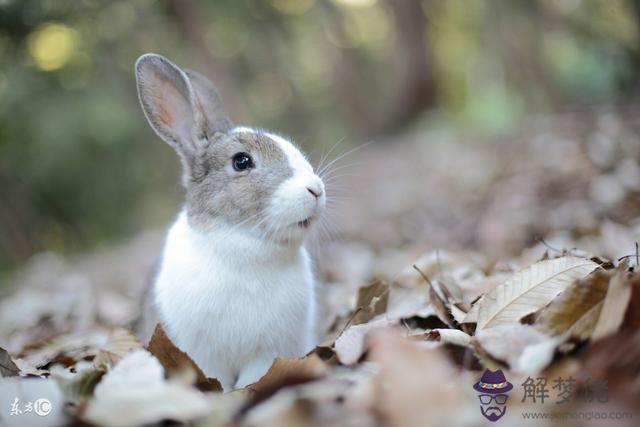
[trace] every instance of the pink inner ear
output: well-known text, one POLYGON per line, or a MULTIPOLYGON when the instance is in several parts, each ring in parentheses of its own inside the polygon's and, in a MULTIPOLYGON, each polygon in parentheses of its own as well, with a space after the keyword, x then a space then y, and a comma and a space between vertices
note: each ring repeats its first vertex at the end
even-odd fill
POLYGON ((181 92, 170 78, 166 78, 160 75, 155 75, 150 83, 150 93, 154 99, 153 106, 155 121, 161 126, 166 127, 169 132, 181 138, 188 137, 189 130, 193 127, 193 120, 191 106, 188 99, 181 92))
POLYGON ((173 123, 170 113, 164 105, 165 100, 163 95, 159 95, 157 101, 157 109, 158 121, 162 124, 168 127, 172 127, 173 123))

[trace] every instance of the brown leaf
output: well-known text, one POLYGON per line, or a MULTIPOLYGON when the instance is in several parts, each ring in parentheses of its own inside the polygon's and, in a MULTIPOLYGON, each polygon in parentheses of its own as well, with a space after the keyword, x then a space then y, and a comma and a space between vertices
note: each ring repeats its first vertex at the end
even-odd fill
POLYGON ((365 352, 367 343, 366 340, 368 334, 373 331, 393 326, 396 322, 385 318, 381 318, 364 324, 354 325, 346 329, 336 340, 334 346, 337 357, 342 364, 349 365, 355 364, 365 352))
MULTIPOLYGON (((432 282, 429 279, 418 267, 414 265, 414 269, 420 274, 428 285, 429 299, 431 304, 435 310, 436 314, 441 321, 451 328, 455 327, 454 326, 454 321, 450 311, 448 308, 449 304, 445 299, 441 297, 435 289, 432 282)), ((442 289, 446 289, 444 286, 442 289)))
POLYGON ((547 307, 541 311, 535 322, 536 326, 543 331, 552 335, 559 335, 564 334, 586 340, 592 333, 598 319, 611 277, 615 274, 615 271, 598 270, 586 277, 575 281, 547 307))
POLYGON ((434 341, 449 344, 465 347, 470 346, 471 338, 469 335, 464 332, 457 329, 433 329, 422 334, 412 335, 407 338, 417 340, 434 341))
POLYGON ((371 342, 370 360, 379 363, 380 369, 374 380, 374 400, 372 404, 373 410, 383 418, 382 425, 407 426, 448 426, 464 424, 465 414, 460 410, 465 404, 467 394, 464 389, 474 382, 471 378, 467 378, 451 364, 445 353, 439 349, 422 349, 415 343, 401 337, 394 331, 382 330, 373 335, 371 342))
POLYGON ((161 324, 158 324, 150 341, 147 350, 159 360, 165 371, 166 376, 181 372, 186 368, 194 371, 196 375, 196 387, 203 391, 222 391, 222 387, 219 381, 214 378, 208 378, 204 373, 190 357, 176 346, 166 334, 161 324))
POLYGON ((313 354, 316 355, 328 365, 334 365, 339 364, 334 347, 331 345, 318 345, 304 356, 309 356, 313 354))
POLYGON ((516 273, 509 279, 486 294, 475 303, 468 315, 469 317, 477 305, 477 330, 490 328, 502 324, 507 324, 517 322, 526 315, 540 310, 554 299, 577 279, 585 277, 599 266, 594 262, 588 259, 571 256, 566 256, 559 258, 538 262, 516 273))
POLYGON ((23 349, 21 357, 31 365, 39 368, 59 364, 70 367, 81 360, 94 360, 97 368, 102 369, 114 363, 131 350, 143 348, 141 344, 132 333, 122 328, 106 327, 83 331, 75 333, 58 335, 52 339, 38 342, 23 349))
POLYGON ((83 419, 97 426, 123 427, 145 425, 158 425, 163 420, 167 419, 184 423, 204 417, 210 413, 213 399, 191 386, 180 381, 165 380, 165 373, 160 361, 146 350, 137 350, 127 354, 106 374, 95 387, 93 399, 89 400, 87 407, 81 415, 83 419))
POLYGON ((473 343, 478 351, 479 357, 486 356, 493 360, 507 363, 512 371, 523 374, 532 375, 541 371, 552 361, 559 339, 550 337, 531 326, 517 323, 499 325, 485 330, 478 331, 473 339, 473 343))
POLYGON ((610 282, 602 307, 600 314, 592 335, 592 339, 597 340, 617 332, 622 324, 631 296, 631 288, 626 263, 619 266, 616 273, 610 282))
POLYGON ((424 288, 405 288, 394 284, 390 289, 387 309, 385 313, 385 317, 391 319, 397 319, 408 318, 416 316, 421 318, 425 318, 436 315, 435 310, 429 302, 428 293, 424 291, 424 288))
POLYGON ((635 406, 640 405, 640 385, 638 373, 640 372, 640 331, 622 330, 614 334, 607 336, 593 343, 587 347, 581 358, 583 362, 581 371, 584 377, 598 378, 607 380, 611 398, 615 398, 617 402, 624 400, 630 400, 635 406))
POLYGON ((109 331, 106 343, 100 347, 94 360, 94 365, 99 369, 106 368, 114 365, 126 354, 136 349, 141 349, 142 346, 138 339, 129 331, 124 329, 119 328, 109 331))
POLYGON ((0 347, 0 377, 12 377, 20 375, 20 370, 13 361, 11 357, 8 352, 4 349, 0 347))
POLYGON ((636 330, 640 329, 640 274, 634 274, 630 281, 630 286, 632 290, 630 301, 627 309, 623 323, 623 329, 636 330))
POLYGON ((452 318, 459 323, 462 323, 467 314, 471 310, 471 305, 467 303, 458 301, 453 301, 450 306, 452 318))
POLYGON ((436 314, 440 320, 448 326, 454 329, 454 322, 453 317, 447 307, 447 302, 439 296, 432 285, 429 285, 429 298, 431 303, 435 310, 436 314))
POLYGON ((365 323, 367 322, 376 316, 386 311, 389 297, 389 284, 381 280, 377 280, 369 285, 362 287, 358 290, 358 294, 356 306, 357 311, 350 323, 355 325, 365 323))
POLYGON ((464 332, 456 329, 440 329, 436 328, 424 333, 411 335, 406 338, 413 341, 426 341, 437 345, 427 348, 436 348, 438 344, 446 351, 450 361, 465 370, 480 370, 484 368, 475 352, 480 348, 478 343, 474 342, 473 338, 464 332))
POLYGON ((312 354, 301 358, 276 358, 266 374, 256 382, 247 386, 248 389, 258 393, 268 393, 283 387, 289 384, 298 384, 314 380, 321 377, 326 371, 326 365, 316 354, 312 354))
POLYGON ((88 398, 92 396, 97 385, 105 374, 105 371, 100 369, 89 369, 79 374, 79 378, 69 383, 66 388, 66 392, 75 399, 88 398))

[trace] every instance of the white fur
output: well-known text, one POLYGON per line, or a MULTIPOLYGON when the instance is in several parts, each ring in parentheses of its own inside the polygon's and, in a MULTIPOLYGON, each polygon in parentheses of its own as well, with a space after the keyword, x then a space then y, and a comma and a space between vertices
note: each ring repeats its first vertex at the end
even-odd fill
POLYGON ((293 223, 317 216, 324 207, 326 198, 323 181, 315 173, 306 159, 298 149, 285 139, 279 136, 267 133, 270 138, 274 140, 285 153, 290 166, 293 171, 293 176, 283 182, 277 189, 270 202, 268 210, 270 216, 285 222, 293 223), (310 194, 308 188, 312 189, 319 197, 315 197, 310 194))
MULTIPOLYGON (((310 259, 300 240, 285 244, 268 241, 249 227, 235 227, 222 222, 215 223, 206 231, 199 231, 190 225, 186 212, 182 212, 168 233, 159 274, 154 288, 156 306, 168 334, 178 347, 187 352, 208 376, 219 378, 225 391, 246 386, 258 380, 272 364, 274 358, 301 356, 315 345, 314 326, 316 313, 313 278, 310 259)), ((270 135, 284 150, 295 173, 279 186, 268 209, 270 220, 291 228, 292 235, 303 232, 296 222, 317 215, 324 205, 324 194, 316 198, 307 191, 307 186, 314 185, 316 190, 324 192, 322 183, 299 151, 284 139, 270 135)))

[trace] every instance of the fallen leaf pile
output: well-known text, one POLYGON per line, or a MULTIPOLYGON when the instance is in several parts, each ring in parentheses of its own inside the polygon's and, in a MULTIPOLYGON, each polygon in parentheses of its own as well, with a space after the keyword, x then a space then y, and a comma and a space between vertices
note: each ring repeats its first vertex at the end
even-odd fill
POLYGON ((504 369, 512 380, 559 370, 580 380, 590 371, 610 379, 610 393, 632 407, 640 403, 640 357, 637 345, 639 338, 640 276, 626 259, 616 265, 600 259, 565 255, 544 258, 517 272, 493 271, 489 265, 472 267, 449 262, 436 267, 438 257, 426 257, 392 283, 377 281, 362 287, 348 316, 334 321, 333 337, 299 359, 277 359, 263 378, 245 389, 222 395, 218 380, 207 378, 188 355, 173 345, 159 324, 146 350, 126 329, 113 329, 78 335, 62 335, 51 341, 36 343, 13 356, 0 349, 3 397, 1 403, 7 402, 7 382, 41 382, 43 387, 51 387, 53 382, 63 395, 56 407, 67 419, 94 425, 133 426, 168 420, 216 425, 234 423, 241 425, 293 425, 372 424, 417 425, 428 416, 432 425, 462 424, 477 425, 481 421, 473 409, 471 387, 481 368, 504 369), (481 293, 464 280, 492 281, 494 275, 507 279, 481 293), (423 304, 422 310, 407 309, 402 316, 394 305, 415 299, 423 304), (605 350, 605 348, 629 345, 631 354, 605 350), (616 376, 616 365, 624 363, 629 376, 616 376), (460 268, 468 269, 465 275, 455 273, 460 268))
MULTIPOLYGON (((263 378, 241 390, 223 394, 216 378, 208 378, 187 353, 174 345, 158 324, 149 342, 138 340, 135 320, 144 279, 161 244, 161 233, 147 234, 114 252, 104 251, 72 263, 56 254, 40 254, 14 280, 20 286, 0 301, 0 425, 139 426, 170 422, 200 426, 495 426, 480 414, 477 392, 472 388, 485 369, 501 369, 513 387, 503 425, 522 425, 524 411, 563 412, 620 411, 634 416, 610 425, 633 426, 640 406, 640 277, 636 242, 640 239, 638 190, 629 161, 640 150, 631 130, 615 117, 603 112, 588 123, 594 128, 576 130, 572 116, 559 119, 542 132, 539 124, 520 132, 526 154, 516 158, 511 150, 451 142, 446 147, 436 141, 428 153, 381 146, 376 167, 371 153, 365 156, 366 167, 373 172, 352 182, 361 188, 374 188, 385 197, 357 199, 343 209, 344 239, 325 243, 318 252, 322 308, 317 331, 322 341, 304 357, 276 359, 263 378), (526 398, 523 385, 544 378, 552 395, 556 377, 575 380, 565 407, 556 403, 553 395, 534 403, 526 398), (46 397, 53 405, 46 418, 32 413, 8 414, 17 397, 20 405, 46 397), (596 380, 606 382, 607 402, 581 399, 596 380), (412 169, 402 181, 398 173, 414 155, 432 167, 412 169), (603 179, 625 187, 613 199, 597 182, 603 179), (576 138, 561 147, 554 145, 568 134, 576 138), (453 177, 459 170, 468 170, 470 175, 453 177)), ((558 425, 550 418, 529 425, 558 425)))

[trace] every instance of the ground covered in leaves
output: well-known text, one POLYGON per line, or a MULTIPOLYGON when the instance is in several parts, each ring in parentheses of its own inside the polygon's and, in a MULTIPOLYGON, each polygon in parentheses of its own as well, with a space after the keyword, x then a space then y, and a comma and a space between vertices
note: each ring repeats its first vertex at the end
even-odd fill
POLYGON ((72 260, 50 253, 37 256, 15 276, 10 291, 0 302, 0 425, 86 425, 135 426, 169 420, 203 426, 230 425, 340 425, 475 426, 492 424, 481 415, 477 393, 473 388, 485 368, 502 370, 513 386, 502 425, 583 425, 588 419, 614 426, 637 425, 640 394, 640 280, 636 242, 640 239, 640 123, 636 112, 605 110, 532 118, 510 137, 487 141, 442 129, 416 129, 406 135, 366 147, 338 163, 328 187, 342 194, 329 216, 329 231, 313 247, 322 284, 318 293, 324 309, 317 329, 324 341, 302 359, 279 359, 257 384, 224 395, 215 379, 207 378, 186 354, 172 344, 159 326, 148 344, 140 342, 133 331, 146 276, 162 244, 162 232, 148 232, 120 246, 72 260), (45 398, 52 404, 47 417, 36 414, 37 400, 45 398), (547 413, 546 419, 524 419, 528 413, 547 413))

